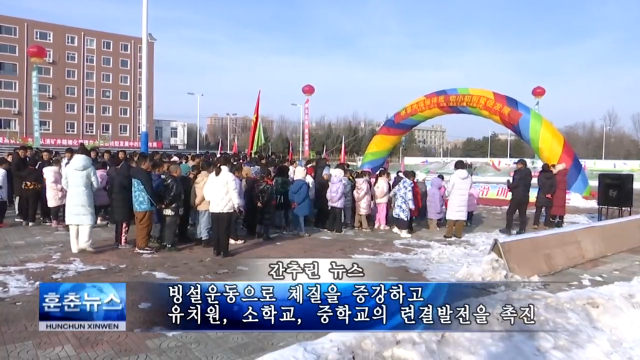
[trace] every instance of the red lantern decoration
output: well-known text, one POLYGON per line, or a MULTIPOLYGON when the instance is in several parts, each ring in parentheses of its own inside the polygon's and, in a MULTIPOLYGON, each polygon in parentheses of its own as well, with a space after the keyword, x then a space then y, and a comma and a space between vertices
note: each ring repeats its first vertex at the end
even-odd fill
POLYGON ((31 62, 38 63, 42 63, 47 57, 47 51, 43 46, 35 44, 28 46, 27 52, 27 56, 31 59, 31 62))
POLYGON ((546 93, 546 89, 540 86, 536 86, 532 91, 532 95, 537 99, 540 99, 544 97, 546 93))
POLYGON ((315 89, 313 85, 308 84, 302 87, 302 92, 305 96, 309 97, 313 95, 315 93, 315 89))

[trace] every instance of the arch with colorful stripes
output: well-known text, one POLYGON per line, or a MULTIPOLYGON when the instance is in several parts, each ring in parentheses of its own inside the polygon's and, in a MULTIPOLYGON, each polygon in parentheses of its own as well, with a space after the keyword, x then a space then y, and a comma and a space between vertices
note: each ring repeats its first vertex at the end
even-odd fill
POLYGON ((402 137, 416 126, 436 117, 451 114, 467 114, 483 117, 505 127, 529 144, 542 161, 551 164, 565 163, 568 169, 567 186, 571 191, 584 195, 590 195, 589 181, 578 157, 571 146, 551 122, 528 106, 510 97, 488 90, 465 88, 456 88, 430 93, 413 101, 384 122, 368 146, 362 160, 362 168, 376 171, 383 166, 394 147, 400 142, 402 137))

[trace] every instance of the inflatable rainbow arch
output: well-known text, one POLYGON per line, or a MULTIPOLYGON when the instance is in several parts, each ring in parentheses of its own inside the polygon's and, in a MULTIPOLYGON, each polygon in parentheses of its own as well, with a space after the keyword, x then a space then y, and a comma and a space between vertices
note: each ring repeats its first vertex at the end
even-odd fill
POLYGON ((568 169, 567 185, 570 190, 585 196, 590 194, 589 181, 577 155, 561 133, 548 120, 528 106, 510 97, 488 90, 465 88, 454 88, 428 94, 415 100, 386 120, 369 144, 362 160, 362 168, 376 171, 383 166, 390 153, 404 135, 416 126, 439 116, 451 114, 466 114, 478 116, 491 120, 507 128, 531 146, 534 151, 542 161, 551 164, 565 163, 568 169))

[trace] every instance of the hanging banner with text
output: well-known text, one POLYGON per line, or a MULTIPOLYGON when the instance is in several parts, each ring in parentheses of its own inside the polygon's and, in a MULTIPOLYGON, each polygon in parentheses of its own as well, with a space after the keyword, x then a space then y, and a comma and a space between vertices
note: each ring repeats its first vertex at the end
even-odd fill
MULTIPOLYGON (((34 65, 32 71, 32 111, 33 133, 33 147, 40 147, 40 128, 39 105, 39 82, 38 73, 39 69, 38 65, 34 65)), ((24 130, 26 134, 26 129, 24 129, 24 130)))
POLYGON ((310 111, 309 106, 310 100, 311 99, 307 98, 304 104, 304 156, 305 158, 309 158, 310 152, 310 140, 309 136, 310 136, 309 132, 310 122, 310 111))

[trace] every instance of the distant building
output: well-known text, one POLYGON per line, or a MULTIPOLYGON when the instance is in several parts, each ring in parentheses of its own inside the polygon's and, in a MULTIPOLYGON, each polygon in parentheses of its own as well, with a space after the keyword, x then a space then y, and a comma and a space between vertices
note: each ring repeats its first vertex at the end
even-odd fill
MULTIPOLYGON (((253 116, 224 116, 216 114, 207 117, 206 125, 207 127, 207 133, 216 134, 220 136, 225 135, 229 133, 231 137, 240 136, 242 134, 250 132, 253 119, 253 116)), ((272 131, 274 127, 274 120, 261 116, 262 125, 264 129, 272 131)))
MULTIPOLYGON (((94 141, 106 138, 117 147, 139 147, 140 122, 142 99, 141 85, 142 75, 142 41, 140 37, 105 32, 0 15, 0 130, 18 136, 33 137, 33 121, 31 71, 32 65, 27 58, 27 47, 34 44, 42 45, 47 51, 46 63, 39 66, 38 98, 39 102, 39 124, 43 146, 65 146, 84 141, 94 141)), ((149 129, 153 129, 154 57, 154 44, 151 36, 149 43, 147 116, 149 129)))
POLYGON ((161 142, 164 149, 173 149, 182 150, 187 148, 187 123, 174 120, 156 119, 154 121, 155 126, 153 136, 154 141, 161 142))
POLYGON ((415 136, 417 144, 422 148, 433 148, 438 151, 447 147, 447 136, 446 129, 441 125, 433 125, 429 127, 416 127, 412 130, 415 136))
POLYGON ((499 140, 508 140, 510 137, 510 133, 504 133, 502 134, 496 134, 496 138, 499 140))

